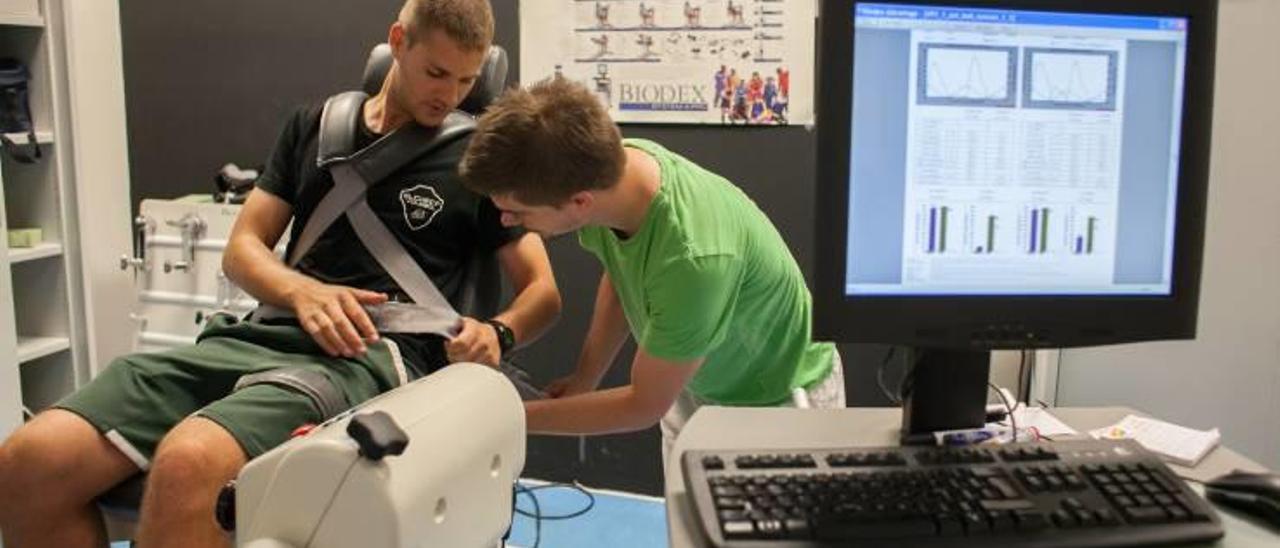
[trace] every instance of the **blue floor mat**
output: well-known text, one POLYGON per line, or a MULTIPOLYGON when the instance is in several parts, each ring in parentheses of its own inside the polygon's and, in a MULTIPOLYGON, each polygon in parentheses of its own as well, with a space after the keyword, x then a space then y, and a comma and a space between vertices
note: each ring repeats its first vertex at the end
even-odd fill
MULTIPOLYGON (((539 548, 598 548, 604 546, 619 548, 659 548, 667 546, 667 531, 664 500, 625 493, 590 489, 596 501, 591 510, 580 516, 565 520, 543 520, 541 527, 539 548)), ((542 515, 552 516, 573 513, 585 508, 588 498, 574 489, 557 487, 535 490, 542 515)), ((534 519, 516 515, 508 545, 513 548, 529 548, 534 545, 536 529, 534 519)), ((533 505, 527 494, 520 494, 517 501, 519 509, 532 513, 533 505)), ((521 483, 531 488, 546 484, 542 482, 526 480, 521 483)), ((128 542, 113 542, 111 548, 128 548, 128 542)))
MULTIPOLYGON (((665 503, 660 499, 610 491, 591 490, 596 500, 594 507, 583 515, 565 520, 543 520, 539 547, 558 548, 600 547, 607 546, 622 548, 657 548, 667 546, 667 529, 665 515, 665 503)), ((588 501, 587 497, 574 489, 557 487, 535 491, 543 515, 562 515, 576 512, 585 507, 588 501)), ((517 514, 508 546, 525 548, 533 546, 535 533, 535 520, 517 514)), ((517 498, 518 509, 532 513, 533 505, 528 495, 522 493, 517 498)), ((523 481, 526 486, 536 487, 541 482, 523 481)))

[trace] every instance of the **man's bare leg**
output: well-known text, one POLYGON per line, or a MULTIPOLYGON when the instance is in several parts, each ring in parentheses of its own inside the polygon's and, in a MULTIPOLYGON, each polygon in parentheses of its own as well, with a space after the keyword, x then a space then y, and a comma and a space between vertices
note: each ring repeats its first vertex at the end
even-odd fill
POLYGON ((214 517, 216 499, 222 486, 235 477, 246 462, 246 455, 230 433, 213 421, 198 417, 186 419, 169 432, 159 445, 149 476, 136 541, 141 548, 152 548, 174 546, 191 547, 225 547, 230 545, 230 536, 221 530, 214 517))
POLYGON ((12 548, 55 547, 101 547, 108 543, 100 512, 93 501, 97 496, 137 472, 137 466, 112 445, 90 424, 78 415, 64 410, 55 409, 41 413, 14 433, 0 448, 0 526, 5 546, 12 548))

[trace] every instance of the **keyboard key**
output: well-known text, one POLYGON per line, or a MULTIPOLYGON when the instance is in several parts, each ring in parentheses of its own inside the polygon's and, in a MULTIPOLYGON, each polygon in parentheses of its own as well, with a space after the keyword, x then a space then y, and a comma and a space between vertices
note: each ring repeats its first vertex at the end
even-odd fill
POLYGON ((806 539, 811 538, 812 532, 808 520, 797 518, 783 520, 783 524, 786 531, 786 537, 794 539, 806 539))
POLYGON ((1212 518, 1205 509, 1202 502, 1192 499, 1186 495, 1179 494, 1174 496, 1174 500, 1183 508, 1187 510, 1192 521, 1208 521, 1212 518))
POLYGON ((987 518, 991 525, 991 529, 993 533, 1000 533, 1014 530, 1016 526, 1012 512, 1004 511, 988 512, 987 518))
POLYGON ((1074 513, 1062 509, 1054 511, 1051 515, 1051 518, 1055 525, 1061 528, 1074 528, 1079 524, 1074 513))
POLYGON ((1169 517, 1165 510, 1159 507, 1147 506, 1145 507, 1133 507, 1125 508, 1124 512, 1127 519, 1134 523, 1160 523, 1166 521, 1169 517))
POLYGON ((983 510, 990 512, 997 512, 1015 510, 1027 510, 1035 508, 1035 504, 1031 501, 1026 499, 1014 499, 1010 500, 984 500, 979 503, 983 510))
POLYGON ((936 528, 932 520, 920 518, 908 518, 897 520, 863 520, 847 519, 832 516, 817 519, 814 525, 816 539, 826 540, 886 539, 931 536, 936 535, 936 528))
POLYGON ((1004 498, 1011 499, 1019 497, 1021 495, 1018 491, 1008 479, 1004 477, 993 477, 988 479, 988 483, 995 487, 1004 498))
POLYGON ((730 509, 722 510, 718 513, 720 521, 724 522, 737 521, 743 521, 747 519, 747 514, 744 510, 730 509))
POLYGON ((939 516, 935 516, 935 522, 939 536, 960 536, 964 534, 964 527, 963 523, 959 517, 954 515, 943 515, 939 516))
POLYGON ((1017 528, 1024 531, 1035 531, 1047 528, 1049 525, 1048 518, 1042 513, 1034 511, 1027 511, 1023 510, 1014 512, 1014 516, 1017 528))
POLYGON ((745 495, 745 493, 741 487, 735 486, 721 486, 712 488, 712 495, 716 497, 740 497, 745 495))
POLYGON ((755 522, 755 527, 760 537, 767 538, 781 538, 784 533, 784 529, 782 521, 777 519, 767 519, 755 522))
POLYGON ((733 521, 722 523, 722 530, 725 538, 749 538, 753 536, 755 532, 753 523, 749 521, 733 521))
POLYGON ((990 531, 990 524, 983 515, 972 511, 961 513, 960 519, 965 529, 966 535, 971 536, 978 536, 986 534, 990 531))
POLYGON ((1121 523, 1118 517, 1115 513, 1108 509, 1103 508, 1094 510, 1094 515, 1099 523, 1103 525, 1115 525, 1121 523))
POLYGON ((1094 513, 1083 509, 1078 510, 1074 510, 1073 514, 1080 526, 1085 527, 1090 527, 1098 524, 1098 521, 1094 513))
POLYGON ((746 499, 739 497, 718 497, 715 499, 716 509, 733 509, 740 510, 746 508, 747 503, 746 499))

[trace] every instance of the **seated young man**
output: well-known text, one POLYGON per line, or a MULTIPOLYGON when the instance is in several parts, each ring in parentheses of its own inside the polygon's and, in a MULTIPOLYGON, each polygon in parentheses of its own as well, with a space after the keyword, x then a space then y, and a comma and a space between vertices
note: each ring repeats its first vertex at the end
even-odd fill
MULTIPOLYGON (((105 546, 105 534, 93 498, 141 470, 150 470, 137 539, 141 546, 226 546, 228 537, 214 523, 213 508, 219 488, 236 474, 246 462, 282 442, 300 425, 313 423, 454 361, 472 361, 496 366, 504 349, 497 331, 511 331, 517 344, 531 340, 547 329, 559 312, 559 297, 541 239, 503 226, 491 201, 462 187, 456 172, 465 139, 412 162, 381 181, 371 181, 366 202, 445 296, 457 303, 469 257, 494 252, 516 291, 512 305, 493 319, 464 318, 456 337, 378 331, 364 307, 402 297, 401 290, 362 244, 345 218, 337 219, 292 271, 271 251, 291 219, 294 241, 321 198, 334 186, 331 174, 316 166, 319 107, 300 109, 282 132, 257 190, 249 197, 233 229, 223 263, 228 276, 262 302, 292 312, 293 317, 260 322, 215 315, 195 345, 160 354, 127 356, 117 360, 85 387, 21 428, 0 447, 0 525, 5 546, 105 546), (273 383, 236 385, 248 375, 282 369, 308 377, 306 391, 273 383), (400 197, 402 193, 430 192, 438 209, 411 222, 410 207, 422 205, 400 197)), ((493 17, 487 0, 407 0, 388 34, 395 61, 378 94, 364 102, 357 148, 406 124, 437 127, 466 96, 478 76, 493 34, 493 17)))
POLYGON ((599 258, 605 269, 597 291, 594 315, 574 373, 547 388, 554 399, 525 403, 530 433, 593 434, 643 429, 661 420, 665 454, 684 423, 699 405, 777 406, 791 403, 794 389, 805 389, 814 407, 844 406, 843 375, 834 345, 811 341, 811 297, 800 270, 779 233, 754 202, 732 183, 651 141, 622 138, 600 103, 582 85, 558 78, 506 93, 482 116, 460 168, 466 185, 489 196, 502 211, 502 221, 549 237, 576 230, 581 245, 599 258), (630 333, 638 347, 631 369, 631 385, 594 391, 630 333))

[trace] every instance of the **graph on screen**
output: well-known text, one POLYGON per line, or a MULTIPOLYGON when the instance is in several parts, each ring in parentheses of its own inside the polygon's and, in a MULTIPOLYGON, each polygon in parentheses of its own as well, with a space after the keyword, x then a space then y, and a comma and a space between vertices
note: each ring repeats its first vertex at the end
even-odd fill
POLYGON ((917 65, 917 88, 918 102, 923 105, 1010 107, 1016 106, 1017 48, 953 44, 941 44, 921 43, 919 47, 919 61, 917 65))
POLYGON ((1026 107, 1035 108, 1096 110, 1114 110, 1116 106, 1116 78, 1118 53, 1114 51, 1106 51, 1029 48, 1025 50, 1026 75, 1024 84, 1024 102, 1026 107))

